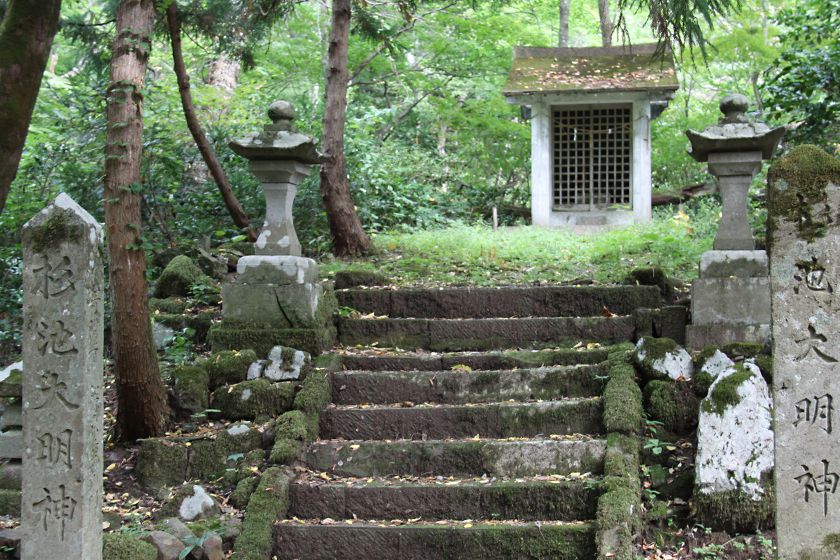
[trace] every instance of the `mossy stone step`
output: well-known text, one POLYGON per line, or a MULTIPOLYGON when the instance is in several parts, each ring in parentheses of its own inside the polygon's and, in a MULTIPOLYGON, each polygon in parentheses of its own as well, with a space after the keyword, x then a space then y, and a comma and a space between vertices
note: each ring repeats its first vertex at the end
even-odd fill
POLYGON ((456 404, 500 401, 514 399, 518 400, 585 397, 599 395, 603 390, 608 369, 606 362, 601 364, 534 368, 515 370, 487 370, 473 371, 464 367, 446 371, 381 371, 377 372, 363 371, 337 372, 333 374, 333 402, 337 404, 379 404, 409 401, 416 403, 441 403, 456 404))
POLYGON ((491 438, 532 437, 542 434, 595 434, 601 432, 602 404, 600 398, 589 398, 523 403, 489 403, 469 405, 437 405, 408 407, 380 406, 370 407, 328 408, 321 417, 321 437, 332 439, 373 440, 392 439, 431 439, 466 438, 478 435, 491 438))
POLYGON ((339 476, 361 477, 403 475, 476 476, 518 477, 589 472, 595 474, 602 472, 606 442, 601 439, 580 437, 572 439, 511 439, 400 441, 363 441, 329 440, 316 442, 309 446, 303 460, 312 470, 329 472, 339 476))
POLYGON ((659 308, 663 301, 658 288, 653 286, 545 286, 535 287, 417 289, 388 290, 384 289, 356 289, 337 291, 336 296, 340 305, 366 313, 395 318, 488 318, 521 317, 579 317, 600 315, 605 308, 618 315, 629 315, 639 308, 659 308))
POLYGON ((494 481, 489 483, 474 479, 433 482, 398 482, 375 480, 369 483, 364 480, 349 483, 343 482, 333 483, 303 482, 290 485, 290 517, 346 519, 400 518, 497 520, 501 519, 571 521, 594 518, 601 489, 598 479, 554 480, 494 481))
POLYGON ((441 351, 486 350, 527 346, 535 343, 574 344, 581 341, 618 342, 634 340, 635 324, 632 316, 612 317, 562 317, 474 319, 354 319, 344 318, 339 320, 339 341, 345 345, 369 344, 376 343, 383 347, 418 348, 441 351))
POLYGON ((274 554, 281 560, 346 560, 363 558, 367 560, 449 560, 473 558, 485 560, 592 560, 596 553, 594 528, 588 523, 560 524, 473 524, 468 528, 463 525, 408 524, 396 526, 363 523, 326 525, 287 522, 274 525, 274 554))
POLYGON ((409 370, 426 371, 450 370, 457 367, 467 367, 473 370, 496 370, 550 366, 558 366, 600 363, 607 359, 608 353, 607 348, 581 349, 561 349, 492 351, 482 352, 455 352, 439 354, 407 352, 403 353, 387 352, 372 355, 346 353, 341 355, 341 367, 346 370, 381 371, 405 371, 409 370))

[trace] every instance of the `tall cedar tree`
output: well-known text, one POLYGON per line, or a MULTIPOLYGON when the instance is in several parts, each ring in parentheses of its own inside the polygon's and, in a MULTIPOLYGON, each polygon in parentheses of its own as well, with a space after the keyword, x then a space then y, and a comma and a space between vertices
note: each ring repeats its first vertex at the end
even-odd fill
POLYGON ((351 0, 332 0, 332 22, 329 41, 326 80, 326 102, 323 123, 323 145, 327 160, 321 165, 321 193, 333 239, 333 251, 336 256, 351 256, 364 254, 370 249, 371 241, 361 226, 349 189, 344 150, 344 137, 349 75, 348 70, 348 49, 351 15, 351 0))
POLYGON ((0 26, 0 214, 2 212, 18 168, 43 75, 58 25, 61 0, 10 0, 0 26))
POLYGON ((128 440, 160 435, 164 432, 168 408, 153 342, 146 295, 145 258, 141 243, 141 161, 143 142, 143 87, 151 45, 151 34, 155 11, 153 0, 120 0, 116 20, 116 35, 112 45, 111 82, 107 91, 107 119, 104 206, 110 258, 110 285, 112 293, 112 349, 118 399, 117 419, 120 438, 128 440))
POLYGON ((167 7, 167 23, 170 36, 174 68, 178 84, 182 107, 188 128, 203 159, 220 192, 222 198, 235 225, 244 231, 251 241, 256 241, 256 235, 250 224, 248 217, 236 196, 211 144, 208 140, 198 120, 190 91, 190 82, 184 61, 181 43, 180 22, 177 3, 173 2, 167 7))
POLYGON ((602 44, 605 47, 610 47, 612 44, 612 38, 614 26, 610 16, 610 11, 609 0, 598 0, 599 10, 599 16, 602 44))

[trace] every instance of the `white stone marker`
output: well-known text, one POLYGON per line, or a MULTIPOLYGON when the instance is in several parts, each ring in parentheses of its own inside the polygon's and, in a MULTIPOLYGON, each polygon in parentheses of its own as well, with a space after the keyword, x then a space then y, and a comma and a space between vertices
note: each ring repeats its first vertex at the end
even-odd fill
POLYGON ((22 234, 24 262, 23 279, 24 304, 22 397, 23 403, 22 560, 63 559, 102 560, 103 431, 103 270, 101 252, 102 230, 98 223, 68 196, 63 193, 24 226, 22 234))
POLYGON ((779 560, 826 560, 840 558, 840 424, 834 414, 840 404, 840 285, 840 223, 837 219, 840 203, 839 163, 835 162, 834 182, 827 181, 824 171, 818 175, 809 166, 824 165, 832 160, 829 155, 802 157, 803 152, 818 150, 813 147, 801 147, 773 166, 768 192, 768 207, 771 211, 770 266, 772 297, 772 329, 774 346, 775 449, 776 519, 779 560), (804 179, 799 185, 788 181, 790 169, 796 169, 804 179), (789 171, 773 173, 776 168, 789 171))

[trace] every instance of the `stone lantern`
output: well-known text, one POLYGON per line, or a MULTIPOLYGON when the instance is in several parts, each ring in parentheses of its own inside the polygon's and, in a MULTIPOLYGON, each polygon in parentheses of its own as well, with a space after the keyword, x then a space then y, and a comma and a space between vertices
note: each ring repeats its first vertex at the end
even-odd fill
POLYGON ((687 131, 691 146, 690 154, 695 160, 708 163, 709 172, 717 179, 723 204, 721 220, 712 250, 701 255, 700 278, 692 284, 692 324, 688 327, 687 340, 689 346, 699 349, 707 345, 742 341, 763 343, 770 340, 770 294, 768 257, 766 251, 756 250, 747 215, 748 191, 752 180, 761 169, 762 161, 772 158, 784 134, 784 127, 772 129, 763 123, 751 121, 745 114, 750 103, 745 96, 737 94, 725 97, 719 106, 724 116, 717 125, 708 126, 703 132, 687 131))
POLYGON ((259 132, 231 142, 230 146, 235 153, 249 160, 250 171, 260 180, 266 199, 266 214, 264 224, 254 247, 254 254, 240 258, 237 264, 237 279, 222 286, 223 322, 212 329, 209 337, 213 350, 252 348, 263 355, 274 345, 292 346, 316 354, 333 343, 334 329, 331 324, 331 298, 318 278, 318 267, 316 261, 301 256, 301 246, 294 227, 292 208, 298 185, 323 158, 316 148, 317 140, 299 132, 294 125, 295 112, 291 104, 285 101, 276 101, 269 106, 268 115, 272 122, 259 132))

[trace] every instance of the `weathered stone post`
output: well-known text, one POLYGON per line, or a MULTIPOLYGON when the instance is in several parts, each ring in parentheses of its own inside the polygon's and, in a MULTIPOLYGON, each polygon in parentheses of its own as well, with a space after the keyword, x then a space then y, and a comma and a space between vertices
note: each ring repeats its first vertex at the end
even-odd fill
POLYGON ((100 249, 102 232, 98 223, 68 196, 63 193, 24 226, 22 234, 24 263, 23 278, 24 305, 22 398, 23 402, 22 560, 83 558, 87 560, 100 560, 102 555, 103 395, 103 271, 100 249))
POLYGON ((837 439, 840 432, 834 399, 840 397, 840 239, 840 161, 814 146, 800 146, 774 164, 770 171, 768 193, 768 223, 772 296, 772 329, 774 344, 775 451, 776 519, 779 560, 826 560, 840 558, 840 446, 837 439))
POLYGON ((268 113, 272 123, 259 132, 229 143, 234 152, 248 159, 251 172, 261 181, 266 200, 266 215, 262 230, 254 247, 255 254, 240 258, 237 264, 237 280, 223 284, 223 322, 211 328, 209 339, 214 350, 252 348, 265 357, 274 346, 283 345, 302 349, 314 354, 331 345, 334 335, 331 319, 331 294, 318 280, 318 267, 316 261, 301 256, 301 248, 293 223, 292 208, 298 185, 323 158, 316 148, 316 140, 297 131, 293 123, 295 111, 289 102, 277 101, 270 106, 268 113))
POLYGON ((700 265, 700 278, 692 284, 692 324, 687 331, 687 345, 699 350, 709 344, 723 344, 731 342, 765 342, 769 341, 770 301, 767 253, 756 249, 748 221, 747 207, 748 191, 752 180, 761 168, 762 161, 772 157, 784 132, 784 128, 771 129, 764 123, 750 121, 746 116, 748 101, 744 95, 729 95, 721 101, 720 108, 724 116, 718 124, 707 127, 703 132, 686 131, 692 147, 690 154, 695 160, 708 163, 709 172, 717 179, 723 204, 722 217, 714 243, 714 249, 703 254, 700 265))

